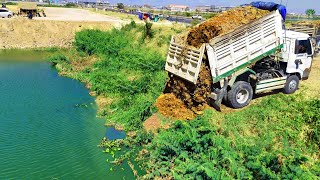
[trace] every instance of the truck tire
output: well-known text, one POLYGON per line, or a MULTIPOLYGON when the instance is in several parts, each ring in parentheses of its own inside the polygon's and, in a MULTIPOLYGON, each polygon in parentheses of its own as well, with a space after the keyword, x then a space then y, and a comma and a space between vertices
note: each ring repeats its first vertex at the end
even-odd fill
POLYGON ((284 88, 284 93, 287 94, 291 94, 295 92, 298 88, 299 84, 299 80, 298 76, 294 75, 292 75, 288 77, 284 88))
POLYGON ((253 90, 251 86, 248 82, 243 81, 239 81, 233 85, 231 89, 228 93, 227 100, 228 98, 228 105, 230 105, 232 107, 237 109, 240 108, 244 107, 248 105, 252 99, 253 95, 253 90))

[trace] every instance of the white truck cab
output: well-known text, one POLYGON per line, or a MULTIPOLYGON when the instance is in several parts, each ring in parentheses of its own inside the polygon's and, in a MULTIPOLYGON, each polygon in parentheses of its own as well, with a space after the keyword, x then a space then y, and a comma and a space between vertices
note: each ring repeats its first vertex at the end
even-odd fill
POLYGON ((282 53, 282 60, 283 62, 287 62, 287 66, 286 71, 289 74, 297 73, 299 75, 299 79, 307 79, 309 76, 311 68, 314 51, 312 47, 312 43, 309 35, 304 33, 296 32, 288 30, 284 30, 284 47, 282 53))

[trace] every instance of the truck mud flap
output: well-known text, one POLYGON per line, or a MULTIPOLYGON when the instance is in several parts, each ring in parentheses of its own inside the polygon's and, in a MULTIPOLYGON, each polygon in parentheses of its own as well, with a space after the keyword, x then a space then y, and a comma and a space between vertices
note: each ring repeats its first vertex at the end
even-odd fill
POLYGON ((222 100, 225 95, 226 92, 227 94, 228 81, 226 78, 224 81, 224 84, 222 88, 220 89, 214 91, 216 92, 213 92, 210 98, 211 98, 210 105, 216 109, 216 110, 221 111, 221 106, 222 100))

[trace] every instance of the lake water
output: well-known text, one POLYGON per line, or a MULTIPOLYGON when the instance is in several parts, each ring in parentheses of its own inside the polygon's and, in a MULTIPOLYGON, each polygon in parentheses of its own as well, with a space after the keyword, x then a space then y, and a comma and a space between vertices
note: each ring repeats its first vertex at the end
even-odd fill
MULTIPOLYGON (((75 80, 68 78, 59 76, 55 70, 48 63, 40 62, 0 62, 0 156, 0 179, 116 179, 133 179, 133 174, 128 166, 118 167, 113 167, 105 161, 111 156, 101 152, 103 150, 97 147, 102 138, 108 133, 115 134, 114 130, 105 128, 103 120, 95 117, 97 108, 94 102, 94 98, 89 95, 88 91, 83 84, 75 80), (80 104, 85 106, 76 106, 80 104)), ((118 136, 123 137, 123 133, 118 136)))

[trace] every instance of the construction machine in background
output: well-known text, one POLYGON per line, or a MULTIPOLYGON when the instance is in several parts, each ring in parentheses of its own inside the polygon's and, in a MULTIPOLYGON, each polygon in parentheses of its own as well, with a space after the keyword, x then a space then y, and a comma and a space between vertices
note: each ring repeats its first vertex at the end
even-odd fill
POLYGON ((38 13, 37 4, 36 2, 18 2, 18 15, 23 16, 28 16, 28 17, 32 14, 33 17, 36 17, 38 13))

